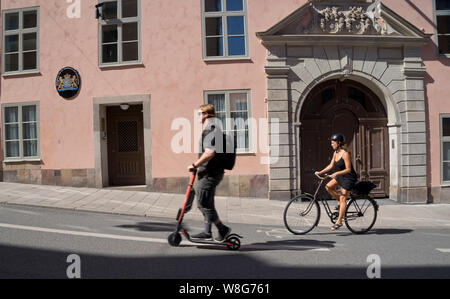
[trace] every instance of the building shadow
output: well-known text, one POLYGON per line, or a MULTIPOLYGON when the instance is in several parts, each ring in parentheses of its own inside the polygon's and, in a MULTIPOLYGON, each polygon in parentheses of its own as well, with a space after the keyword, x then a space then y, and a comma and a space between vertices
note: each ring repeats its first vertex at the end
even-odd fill
MULTIPOLYGON (((355 266, 330 266, 277 265, 258 258, 236 252, 209 256, 201 255, 139 256, 88 254, 79 253, 80 261, 80 273, 82 279, 206 279, 270 279, 351 278, 367 279, 367 265, 355 266)), ((2 258, 0 264, 0 279, 65 279, 71 262, 67 262, 67 257, 73 253, 69 252, 25 247, 0 245, 0 254, 2 258)), ((450 278, 450 265, 434 265, 432 266, 401 266, 395 267, 383 266, 381 272, 381 278, 450 278)))
MULTIPOLYGON (((257 243, 247 244, 242 244, 238 252, 251 252, 274 251, 305 251, 327 249, 334 248, 335 242, 331 241, 322 241, 312 240, 299 239, 295 240, 288 240, 270 241, 257 243)), ((225 244, 221 245, 217 244, 207 245, 203 245, 199 244, 196 248, 207 250, 221 250, 230 251, 225 244)), ((181 246, 186 246, 182 241, 181 246)), ((189 246, 195 246, 194 244, 189 246)))

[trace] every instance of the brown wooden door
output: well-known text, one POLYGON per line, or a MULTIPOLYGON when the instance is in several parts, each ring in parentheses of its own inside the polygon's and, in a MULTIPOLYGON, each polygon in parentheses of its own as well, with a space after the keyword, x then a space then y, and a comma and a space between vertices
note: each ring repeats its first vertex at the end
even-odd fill
MULTIPOLYGON (((333 80, 320 85, 312 91, 306 101, 302 112, 300 140, 301 148, 300 166, 301 170, 301 188, 303 192, 314 193, 316 186, 313 172, 322 169, 330 163, 333 153, 328 139, 332 134, 341 133, 345 136, 348 148, 351 153, 352 162, 360 180, 369 180, 374 182, 378 187, 370 193, 376 197, 387 197, 389 193, 389 162, 387 120, 385 112, 378 98, 366 88, 356 82, 333 80)), ((320 193, 327 196, 326 192, 320 193)))
POLYGON ((108 153, 108 166, 109 182, 111 186, 132 185, 145 185, 145 175, 143 125, 142 105, 131 105, 128 110, 124 111, 119 106, 107 107, 107 131, 108 153))
POLYGON ((359 143, 364 145, 363 149, 357 153, 357 164, 359 167, 360 180, 370 180, 378 186, 370 193, 376 197, 385 197, 389 195, 389 165, 388 130, 386 126, 387 120, 379 119, 361 119, 359 130, 361 133, 359 137, 359 143))

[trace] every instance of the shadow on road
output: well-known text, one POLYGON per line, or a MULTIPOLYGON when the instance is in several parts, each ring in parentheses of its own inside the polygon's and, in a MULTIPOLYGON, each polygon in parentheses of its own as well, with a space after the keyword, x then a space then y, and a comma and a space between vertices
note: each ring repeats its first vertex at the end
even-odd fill
POLYGON ((414 231, 411 229, 373 229, 366 234, 371 235, 396 235, 412 233, 414 231))
POLYGON ((269 241, 262 243, 255 243, 247 245, 243 245, 240 250, 245 252, 258 251, 270 251, 279 250, 298 251, 302 251, 316 249, 325 249, 334 248, 335 241, 326 241, 308 240, 302 239, 300 240, 287 240, 273 241, 269 241))
POLYGON ((375 235, 398 235, 411 233, 414 231, 410 229, 373 229, 368 232, 364 234, 359 235, 351 233, 352 232, 347 232, 336 235, 338 236, 356 236, 375 235))
MULTIPOLYGON (((239 250, 239 252, 246 252, 269 251, 302 251, 333 248, 335 242, 331 241, 304 240, 303 240, 282 240, 278 241, 270 241, 258 243, 247 244, 243 244, 239 250)), ((213 250, 222 250, 229 251, 228 247, 221 245, 199 245, 195 247, 200 249, 213 250)))
POLYGON ((128 229, 132 229, 140 231, 149 232, 165 232, 174 231, 177 225, 168 223, 150 222, 139 222, 133 225, 120 225, 116 226, 116 227, 128 229))
POLYGON ((373 229, 368 232, 367 233, 358 235, 346 230, 345 231, 331 232, 333 231, 327 232, 312 232, 307 235, 312 236, 317 235, 315 236, 331 235, 339 237, 358 236, 379 235, 395 235, 408 234, 414 232, 414 230, 410 229, 393 229, 388 228, 384 229, 373 229))
MULTIPOLYGON (((131 256, 88 254, 79 253, 81 278, 88 279, 100 278, 111 279, 121 278, 130 279, 144 278, 151 279, 249 279, 266 279, 283 278, 288 279, 311 278, 367 278, 367 265, 355 266, 309 266, 294 265, 284 266, 274 264, 241 252, 231 252, 215 255, 194 255, 184 256, 180 254, 167 256, 131 256)), ((0 278, 67 278, 67 269, 71 264, 66 261, 71 252, 12 246, 0 245, 0 278)), ((403 267, 382 267, 382 278, 444 278, 450 276, 450 266, 407 266, 403 267)), ((309 241, 302 243, 293 243, 295 247, 304 247, 309 241)), ((275 246, 284 246, 275 242, 275 246)), ((314 242, 310 244, 318 244, 314 242)))

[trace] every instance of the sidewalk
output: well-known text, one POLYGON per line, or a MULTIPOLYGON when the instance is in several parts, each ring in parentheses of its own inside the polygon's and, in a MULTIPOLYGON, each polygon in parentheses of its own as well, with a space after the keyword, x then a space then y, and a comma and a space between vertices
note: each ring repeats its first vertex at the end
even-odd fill
MULTIPOLYGON (((84 211, 153 217, 166 217, 175 220, 176 215, 184 200, 184 194, 170 194, 135 191, 126 191, 110 189, 80 188, 57 186, 22 184, 0 182, 0 205, 9 204, 57 208, 84 211)), ((404 205, 398 204, 388 199, 377 200, 380 206, 376 227, 381 228, 450 228, 450 204, 421 205, 404 205)), ((269 225, 283 225, 283 211, 287 202, 256 198, 222 197, 216 196, 216 208, 222 220, 226 223, 235 223, 269 225)), ((195 202, 192 210, 186 215, 185 219, 203 220, 203 218, 195 202)), ((331 226, 323 211, 320 226, 331 226)))

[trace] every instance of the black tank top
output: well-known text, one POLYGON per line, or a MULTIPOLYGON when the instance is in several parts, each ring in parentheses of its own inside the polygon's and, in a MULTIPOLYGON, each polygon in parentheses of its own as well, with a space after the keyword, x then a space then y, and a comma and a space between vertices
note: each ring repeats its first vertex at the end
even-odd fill
MULTIPOLYGON (((342 157, 337 161, 338 162, 334 161, 334 166, 338 168, 340 171, 346 169, 345 163, 342 157)), ((351 166, 351 172, 349 174, 356 177, 356 173, 354 169, 352 163, 351 166)))

